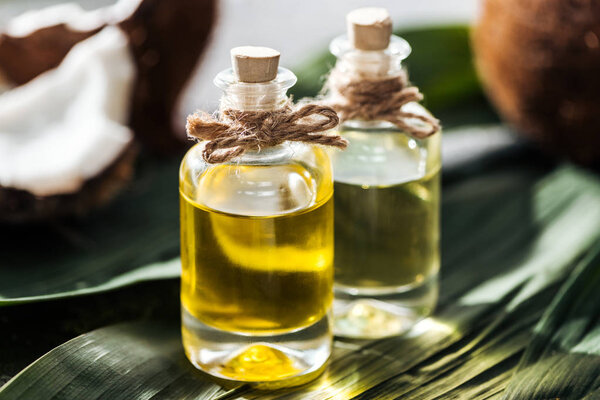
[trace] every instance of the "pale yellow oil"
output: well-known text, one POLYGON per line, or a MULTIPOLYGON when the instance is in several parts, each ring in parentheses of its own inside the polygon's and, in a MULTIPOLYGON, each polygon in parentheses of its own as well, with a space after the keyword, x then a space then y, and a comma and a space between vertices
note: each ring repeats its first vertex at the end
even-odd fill
POLYGON ((348 150, 336 156, 334 160, 335 181, 334 188, 335 220, 335 271, 336 287, 350 292, 374 295, 407 290, 418 286, 438 272, 440 261, 439 241, 440 173, 439 138, 433 138, 431 143, 417 141, 401 133, 386 130, 365 131, 355 130, 341 133, 351 142, 348 150))
MULTIPOLYGON (((287 332, 311 325, 325 316, 332 302, 333 268, 333 201, 330 188, 315 188, 311 173, 300 165, 248 166, 223 165, 213 167, 195 182, 183 182, 181 186, 181 226, 182 262, 181 302, 189 313, 205 324, 225 331, 259 335, 287 332), (248 211, 258 215, 244 215, 248 211)), ((292 374, 296 371, 269 346, 267 355, 263 348, 254 346, 233 360, 222 372, 233 377, 237 374, 264 375, 265 368, 278 376, 292 374), (263 360, 253 367, 251 362, 240 368, 240 361, 245 360, 263 360), (268 356, 273 364, 269 368, 269 362, 261 359, 268 356)))
POLYGON ((439 268, 439 170, 421 179, 386 187, 363 186, 336 182, 334 186, 335 196, 335 247, 336 277, 337 283, 343 286, 363 288, 389 288, 410 286, 420 283, 439 268))

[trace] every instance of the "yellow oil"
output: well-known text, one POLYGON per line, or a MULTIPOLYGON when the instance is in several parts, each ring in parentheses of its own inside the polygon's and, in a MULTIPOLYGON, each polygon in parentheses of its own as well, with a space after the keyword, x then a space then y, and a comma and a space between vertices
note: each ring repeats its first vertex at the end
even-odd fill
MULTIPOLYGON (((214 166, 192 183, 194 174, 183 173, 184 178, 180 186, 182 263, 181 301, 187 311, 206 325, 231 332, 264 335, 291 331, 308 326, 320 320, 329 310, 332 300, 333 270, 333 204, 331 184, 317 187, 311 172, 300 164, 264 166, 246 166, 224 165, 214 166)), ((269 355, 278 365, 276 375, 292 374, 293 367, 281 364, 280 357, 269 355)), ((232 359, 228 375, 233 376, 238 373, 240 362, 232 359)), ((265 353, 257 348, 249 350, 253 355, 240 355, 240 359, 265 353)), ((245 365, 249 374, 262 374, 245 365)))
POLYGON ((300 370, 294 366, 294 362, 284 353, 277 349, 266 345, 257 344, 249 347, 240 354, 231 359, 221 370, 222 374, 232 379, 248 381, 264 381, 277 380, 296 375, 300 370))

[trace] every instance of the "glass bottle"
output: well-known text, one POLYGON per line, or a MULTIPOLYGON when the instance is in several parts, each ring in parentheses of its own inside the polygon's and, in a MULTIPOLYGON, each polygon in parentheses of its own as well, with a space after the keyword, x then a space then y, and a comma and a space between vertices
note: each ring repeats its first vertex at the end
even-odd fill
MULTIPOLYGON (((441 159, 440 152, 441 136, 439 132, 425 139, 416 139, 387 121, 357 119, 345 121, 337 132, 350 142, 346 151, 332 154, 334 169, 335 239, 335 271, 334 334, 354 338, 376 338, 400 334, 431 313, 435 307, 438 295, 437 277, 440 265, 439 237, 440 179, 441 159)), ((401 61, 409 55, 411 48, 404 39, 392 35, 387 48, 375 51, 357 50, 345 34, 333 40, 329 48, 337 58, 336 68, 339 73, 355 76, 385 78, 396 76, 403 71, 401 61)), ((403 110, 425 115, 431 115, 419 103, 412 102, 403 106, 403 110)))
MULTIPOLYGON (((205 142, 199 142, 185 155, 180 170, 181 238, 182 273, 181 290, 183 344, 188 358, 198 368, 216 377, 237 382, 249 382, 258 386, 276 387, 300 384, 319 374, 331 351, 330 311, 333 294, 333 180, 329 156, 323 148, 295 142, 286 142, 278 146, 251 151, 222 164, 209 164, 201 157, 205 142)), ((297 82, 295 75, 287 69, 278 68, 276 79, 267 82, 243 83, 231 68, 216 75, 215 84, 225 92, 221 100, 221 110, 229 108, 248 111, 275 110, 287 105, 286 91, 297 82)))

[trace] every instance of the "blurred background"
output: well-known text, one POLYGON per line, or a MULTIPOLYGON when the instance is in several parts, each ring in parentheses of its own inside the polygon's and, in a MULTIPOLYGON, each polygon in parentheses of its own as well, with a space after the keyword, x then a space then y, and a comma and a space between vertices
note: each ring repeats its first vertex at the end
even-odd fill
POLYGON ((278 49, 281 53, 281 65, 294 69, 301 66, 320 48, 336 36, 345 33, 346 25, 343 16, 355 8, 373 6, 387 8, 393 18, 395 29, 405 29, 426 25, 449 24, 465 24, 475 19, 478 0, 460 0, 456 1, 428 0, 417 2, 406 0, 387 0, 375 2, 362 0, 341 1, 337 0, 278 1, 274 0, 227 0, 220 3, 220 12, 211 43, 204 56, 204 60, 199 69, 186 96, 186 104, 195 103, 201 106, 215 106, 214 100, 221 95, 211 82, 213 76, 230 64, 229 49, 243 45, 261 45, 278 49))
MULTIPOLYGON (((186 91, 182 97, 182 103, 178 115, 179 120, 183 121, 186 115, 197 108, 206 109, 215 109, 221 92, 211 82, 216 73, 230 66, 229 50, 234 47, 244 45, 260 45, 278 49, 281 53, 281 65, 294 69, 304 63, 319 49, 323 49, 332 38, 345 32, 345 14, 354 8, 373 6, 388 8, 397 30, 426 25, 451 24, 464 24, 474 21, 477 14, 478 0, 460 0, 456 1, 434 0, 427 0, 416 2, 408 0, 384 0, 377 2, 362 0, 306 0, 302 2, 270 0, 224 0, 219 2, 217 18, 210 42, 186 91)), ((13 17, 29 10, 34 10, 48 5, 62 3, 57 0, 0 0, 0 24, 5 24, 13 17)), ((81 0, 76 2, 87 10, 115 3, 109 0, 81 0)))

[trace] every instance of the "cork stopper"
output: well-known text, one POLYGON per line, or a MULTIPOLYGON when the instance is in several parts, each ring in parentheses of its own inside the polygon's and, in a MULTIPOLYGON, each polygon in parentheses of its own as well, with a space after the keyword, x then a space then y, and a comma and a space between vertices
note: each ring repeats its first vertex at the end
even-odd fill
POLYGON ((355 49, 371 51, 383 50, 388 47, 392 33, 392 20, 387 10, 382 8, 361 8, 352 11, 346 16, 348 36, 351 43, 355 49))
POLYGON ((234 72, 240 82, 251 83, 255 83, 268 82, 274 80, 277 76, 280 54, 278 51, 265 47, 244 46, 231 49, 231 59, 234 72))

